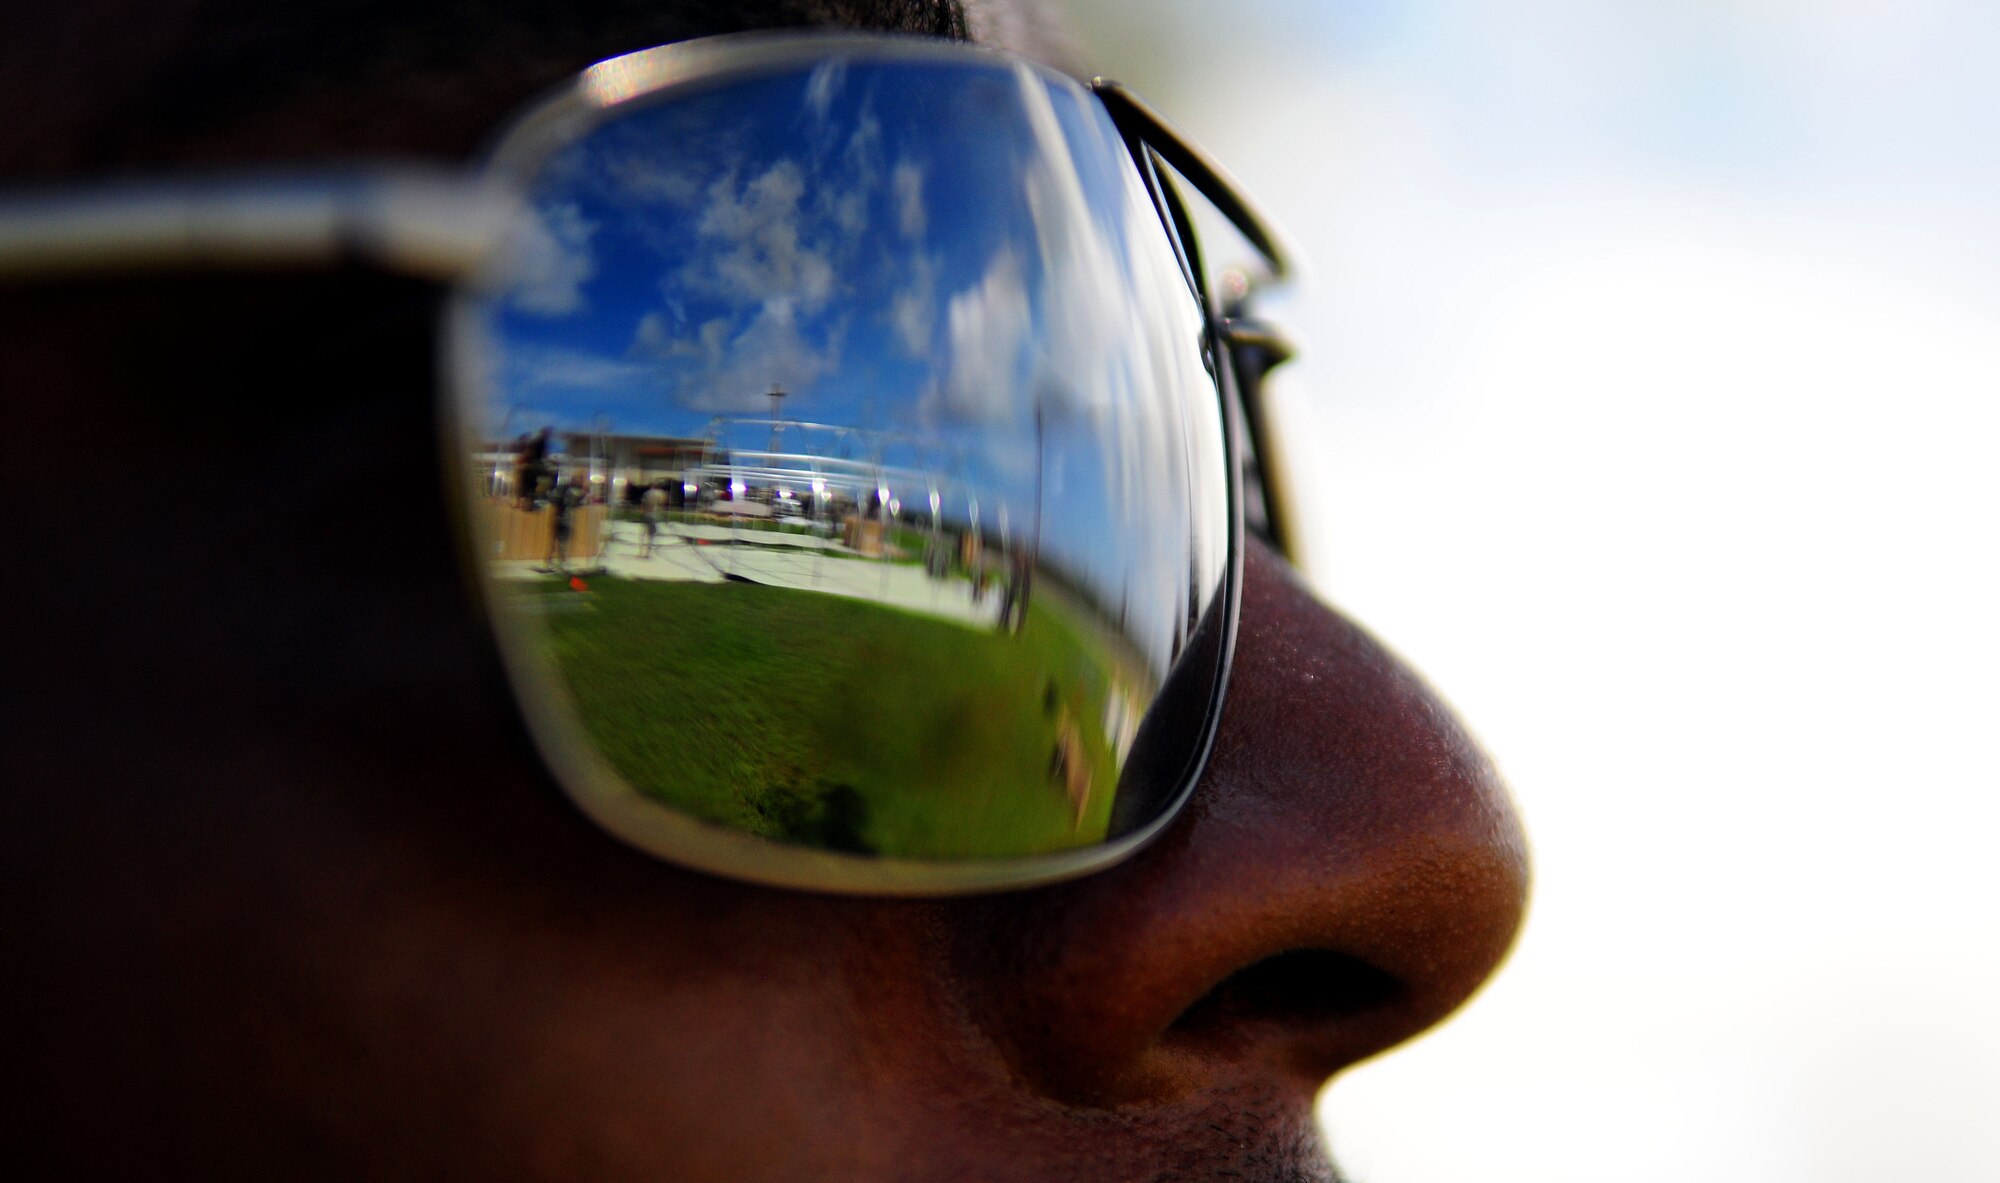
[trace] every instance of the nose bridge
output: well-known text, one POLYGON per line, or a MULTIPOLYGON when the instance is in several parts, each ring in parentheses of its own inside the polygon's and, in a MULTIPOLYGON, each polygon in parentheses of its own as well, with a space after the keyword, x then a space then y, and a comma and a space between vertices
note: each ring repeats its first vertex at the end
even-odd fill
POLYGON ((1248 557, 1243 621, 1230 693, 1210 767, 1186 812, 1156 844, 1119 869, 1074 884, 997 900, 966 953, 1005 987, 989 1000, 998 1039, 1040 1086, 1070 1101, 1111 1105, 1194 1088, 1217 1074, 1264 1073, 1308 1095, 1324 1078, 1433 1024, 1469 997, 1502 959, 1520 924, 1527 884, 1525 843, 1510 803, 1487 758, 1421 680, 1367 634, 1317 601, 1278 559, 1258 548, 1248 557))

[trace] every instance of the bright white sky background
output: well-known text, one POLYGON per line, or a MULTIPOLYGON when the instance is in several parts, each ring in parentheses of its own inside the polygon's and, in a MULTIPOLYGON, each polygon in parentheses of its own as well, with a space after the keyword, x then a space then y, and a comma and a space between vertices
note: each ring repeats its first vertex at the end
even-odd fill
POLYGON ((1141 88, 1229 165, 1291 231, 1311 269, 1286 317, 1310 350, 1284 401, 1319 585, 1419 665, 1467 715, 1513 782, 1538 855, 1537 897, 1527 932, 1505 974, 1444 1031, 1346 1076, 1322 1101, 1339 1155, 1360 1183, 1987 1183, 2000 1178, 2000 771, 2000 562, 2000 5, 1969 0, 1263 0, 1087 0, 1079 19, 1093 63, 1141 88))

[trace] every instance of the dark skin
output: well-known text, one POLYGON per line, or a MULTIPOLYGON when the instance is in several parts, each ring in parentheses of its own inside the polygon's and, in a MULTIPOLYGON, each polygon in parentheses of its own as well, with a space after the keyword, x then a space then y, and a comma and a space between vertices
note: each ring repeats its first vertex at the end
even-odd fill
MULTIPOLYGON (((1326 1077, 1435 1023, 1485 980, 1518 929, 1527 881, 1522 837, 1489 763, 1416 676, 1253 544, 1235 672, 1214 755, 1190 806, 1159 841, 1120 867, 1071 884, 972 899, 891 901, 763 889, 688 872, 633 852, 580 819, 534 755, 466 591, 435 469, 433 288, 356 273, 149 277, 0 288, 0 386, 11 404, 6 463, 26 544, 10 585, 12 743, 3 848, 7 1088, 0 1111, 7 1161, 30 1176, 800 1179, 1301 1179, 1330 1173, 1310 1109, 1326 1077), (80 476, 76 448, 120 465, 80 476)), ((129 20, 101 3, 44 11, 0 72, 16 110, 46 90, 45 117, 0 130, 0 164, 14 180, 259 160, 470 157, 510 110, 594 59, 661 41, 752 24, 837 23, 962 34, 966 14, 931 4, 762 4, 707 14, 619 3, 543 9, 524 1, 419 19, 364 2, 222 21, 223 5, 149 6, 129 20), (346 33, 296 76, 249 64, 314 44, 312 22, 346 33), (68 50, 99 55, 104 93, 54 87, 86 64, 68 50), (178 78, 180 102, 135 98, 178 78)))

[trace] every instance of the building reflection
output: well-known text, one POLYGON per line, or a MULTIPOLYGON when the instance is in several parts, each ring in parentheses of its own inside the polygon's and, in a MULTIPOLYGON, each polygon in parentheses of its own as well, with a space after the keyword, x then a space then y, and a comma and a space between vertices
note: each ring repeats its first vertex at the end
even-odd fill
POLYGON ((863 598, 910 611, 1013 632, 1022 626, 1040 557, 1033 522, 1020 529, 1017 510, 953 472, 965 465, 938 442, 841 425, 747 416, 716 416, 701 437, 633 434, 548 427, 503 443, 489 442, 469 458, 485 509, 495 573, 519 578, 561 572, 645 580, 712 582, 734 580, 863 598), (934 463, 893 463, 896 455, 930 458, 934 463))

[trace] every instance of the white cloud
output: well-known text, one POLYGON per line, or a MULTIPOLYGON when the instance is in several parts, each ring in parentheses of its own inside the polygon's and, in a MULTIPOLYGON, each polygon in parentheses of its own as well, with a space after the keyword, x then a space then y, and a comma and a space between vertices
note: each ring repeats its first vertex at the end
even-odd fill
POLYGON ((942 391, 945 411, 958 419, 995 424, 1010 422, 1027 400, 1021 398, 1022 364, 1031 332, 1030 308, 1021 261, 1010 247, 1003 247, 991 260, 979 284, 952 297, 945 316, 950 365, 942 391))
POLYGON ((882 160, 884 156, 882 123, 871 112, 865 111, 857 118, 854 132, 842 151, 842 165, 846 169, 848 182, 858 187, 872 189, 879 186, 882 160))
MULTIPOLYGON (((1176 393, 1200 392, 1211 384, 1193 347, 1201 326, 1151 201, 1132 183, 1108 194, 1086 192, 1048 85, 1025 67, 1017 73, 1022 109, 1039 151, 1023 182, 1037 247, 1039 337, 1034 353, 1033 398, 1042 410, 1050 448, 1058 454, 1084 443, 1094 452, 1111 524, 1125 542, 1122 579, 1136 592, 1125 604, 1128 628, 1161 668, 1182 638, 1188 616, 1189 502, 1157 495, 1161 489, 1187 488, 1191 464, 1207 469, 1216 457, 1196 453, 1176 393)), ((1220 572, 1221 550, 1213 546, 1194 556, 1204 578, 1220 572)), ((1112 140, 1101 145, 1108 153, 1124 150, 1112 140)))
POLYGON ((890 321, 905 349, 914 357, 924 358, 930 352, 932 332, 936 316, 936 269, 932 259, 918 255, 910 263, 910 282, 892 298, 890 321))
POLYGON ((677 206, 690 206, 700 197, 701 185, 700 169, 662 161, 654 151, 635 151, 606 164, 606 178, 621 201, 635 206, 663 202, 677 206))
POLYGON ((809 79, 806 90, 806 102, 818 122, 823 124, 827 120, 831 102, 843 87, 846 75, 846 63, 838 60, 826 62, 816 67, 809 79))
POLYGON ((816 171, 813 176, 814 208, 820 215, 833 221, 850 239, 861 234, 868 227, 870 198, 882 187, 884 149, 882 123, 871 114, 864 112, 857 121, 855 129, 842 149, 836 172, 816 171))
POLYGON ((517 227, 512 245, 508 300, 519 311, 550 317, 568 316, 584 308, 583 287, 597 271, 589 243, 598 228, 573 202, 543 207, 517 227))
POLYGON ((837 196, 829 195, 823 199, 829 216, 842 231, 852 235, 858 234, 866 229, 868 220, 866 193, 851 190, 837 196))
POLYGON ((733 174, 720 177, 709 186, 709 201, 696 227, 704 238, 720 240, 721 249, 693 260, 683 272, 683 280, 698 290, 712 291, 745 302, 765 303, 778 299, 794 301, 802 312, 814 313, 825 305, 833 292, 835 272, 825 251, 802 243, 800 201, 806 190, 805 177, 795 161, 781 161, 739 189, 733 174))
MULTIPOLYGON (((1021 99, 1041 156, 1027 174, 1025 184, 1042 266, 1041 300, 1047 337, 1042 354, 1057 370, 1044 385, 1066 393, 1065 411, 1084 411, 1096 416, 1137 411, 1125 406, 1135 395, 1132 366, 1149 340, 1145 323, 1134 315, 1132 280, 1085 194, 1065 136, 1044 83, 1029 70, 1019 71, 1021 99)), ((1150 229, 1157 222, 1149 210, 1140 224, 1150 229)), ((1126 209, 1125 223, 1133 222, 1132 211, 1126 209)))
POLYGON ((923 236, 928 221, 923 192, 924 173, 921 167, 906 158, 898 161, 892 173, 892 187, 897 203, 899 229, 904 238, 918 239, 923 236))
POLYGON ((508 357, 512 380, 509 388, 516 397, 557 392, 624 393, 652 379, 657 367, 646 360, 609 358, 579 350, 550 347, 530 347, 516 350, 508 357))
POLYGON ((702 358, 711 369, 719 366, 730 326, 725 318, 713 318, 703 323, 692 336, 676 328, 674 320, 666 311, 653 311, 642 316, 637 326, 632 344, 632 352, 639 355, 663 358, 702 358))
POLYGON ((682 352, 698 352, 708 359, 702 370, 680 381, 678 399, 684 406, 699 410, 740 412, 763 409, 768 391, 774 384, 794 393, 804 391, 837 366, 844 334, 837 327, 820 347, 811 344, 801 332, 795 303, 783 298, 767 302, 741 332, 723 342, 723 322, 711 320, 703 325, 698 343, 682 352))

